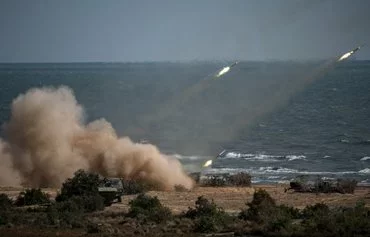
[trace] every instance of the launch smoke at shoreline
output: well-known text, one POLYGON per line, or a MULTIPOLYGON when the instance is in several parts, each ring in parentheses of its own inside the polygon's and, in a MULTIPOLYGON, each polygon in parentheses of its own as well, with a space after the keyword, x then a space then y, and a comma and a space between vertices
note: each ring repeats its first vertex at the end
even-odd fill
POLYGON ((12 103, 10 120, 4 127, 7 141, 0 140, 0 185, 20 185, 34 187, 59 187, 65 179, 71 177, 76 170, 83 169, 98 173, 104 176, 117 177, 142 181, 154 184, 161 189, 168 190, 173 189, 175 185, 182 185, 188 189, 193 187, 193 180, 185 174, 179 161, 163 154, 154 145, 134 143, 127 137, 118 137, 110 123, 103 119, 93 121, 87 125, 83 124, 84 114, 83 108, 77 102, 71 90, 65 86, 57 88, 43 88, 31 89, 24 94, 18 96, 12 103))

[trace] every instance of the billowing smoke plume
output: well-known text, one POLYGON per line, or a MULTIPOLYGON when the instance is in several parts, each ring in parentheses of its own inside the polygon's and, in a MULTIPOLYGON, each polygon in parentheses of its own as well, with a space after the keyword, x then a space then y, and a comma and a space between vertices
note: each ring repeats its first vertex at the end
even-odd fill
POLYGON ((12 157, 10 153, 9 146, 4 142, 0 139, 0 186, 19 186, 20 184, 20 178, 19 173, 12 168, 13 166, 12 161, 12 157))
POLYGON ((83 169, 95 172, 105 176, 111 176, 139 180, 156 184, 163 189, 171 189, 176 185, 182 185, 187 188, 192 188, 193 180, 185 174, 179 162, 163 154, 153 145, 133 143, 128 137, 118 138, 110 123, 103 119, 95 121, 86 125, 83 122, 83 109, 77 102, 71 90, 66 87, 56 88, 31 89, 26 94, 18 96, 13 102, 10 121, 4 126, 7 142, 0 142, 0 185, 14 185, 17 181, 26 186, 39 187, 58 187, 67 178, 71 177, 77 169, 83 169))

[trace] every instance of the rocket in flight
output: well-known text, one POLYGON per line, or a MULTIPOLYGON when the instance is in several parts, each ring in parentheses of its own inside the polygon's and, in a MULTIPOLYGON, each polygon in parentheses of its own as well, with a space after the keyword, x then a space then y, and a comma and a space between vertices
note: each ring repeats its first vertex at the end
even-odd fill
POLYGON ((337 60, 338 62, 344 60, 348 58, 362 47, 363 45, 360 46, 344 54, 337 60))
POLYGON ((237 61, 235 62, 229 66, 223 68, 219 71, 218 72, 215 76, 217 78, 218 78, 227 73, 232 67, 236 66, 239 62, 237 61))

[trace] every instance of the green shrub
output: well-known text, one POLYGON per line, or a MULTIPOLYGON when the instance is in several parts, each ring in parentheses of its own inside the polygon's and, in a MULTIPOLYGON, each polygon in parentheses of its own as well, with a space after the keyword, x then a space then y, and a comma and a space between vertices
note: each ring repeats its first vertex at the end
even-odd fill
POLYGON ((336 192, 336 190, 335 186, 332 185, 332 182, 327 181, 320 179, 318 179, 315 184, 315 188, 314 190, 315 192, 324 193, 329 193, 336 192))
POLYGON ((239 173, 229 176, 227 181, 228 181, 231 186, 239 186, 250 187, 251 185, 251 176, 249 174, 242 172, 240 173, 239 173))
MULTIPOLYGON (((54 203, 48 207, 45 211, 49 221, 49 225, 55 225, 58 227, 63 227, 78 228, 84 226, 85 218, 84 213, 89 211, 85 209, 86 204, 84 197, 75 196, 65 201, 59 202, 54 203)), ((97 196, 92 196, 95 197, 97 196)))
POLYGON ((26 190, 20 193, 15 202, 15 205, 18 206, 32 205, 43 204, 47 204, 50 202, 49 197, 48 195, 44 193, 39 189, 26 189, 26 190))
POLYGON ((160 190, 162 189, 158 184, 152 183, 146 181, 140 180, 127 180, 123 179, 122 181, 123 187, 123 193, 127 195, 130 195, 144 193, 148 191, 155 190, 160 190))
POLYGON ((213 216, 218 214, 219 213, 223 212, 222 208, 218 207, 212 200, 211 202, 203 196, 199 196, 196 201, 195 204, 195 209, 189 207, 187 212, 184 215, 184 217, 188 218, 193 219, 203 216, 213 216))
POLYGON ((99 182, 100 184, 99 176, 96 174, 86 172, 82 170, 77 170, 79 171, 75 172, 74 177, 72 178, 67 179, 63 184, 61 189, 61 193, 57 195, 56 200, 57 201, 64 201, 74 196, 95 196, 99 194, 98 192, 99 182))
POLYGON ((317 217, 328 215, 329 215, 330 211, 329 207, 326 204, 322 203, 315 203, 317 204, 306 206, 302 211, 302 217, 306 219, 311 219, 317 217))
MULTIPOLYGON (((47 224, 47 221, 45 217, 45 213, 39 208, 20 209, 14 208, 12 200, 8 196, 4 194, 0 194, 0 225, 10 224, 17 225, 36 225, 41 226, 47 224)), ((26 190, 25 192, 22 192, 18 198, 18 202, 17 204, 21 206, 26 205, 36 204, 40 202, 40 203, 44 203, 43 199, 46 198, 44 194, 37 191, 26 190)), ((49 201, 49 199, 46 200, 49 201)))
POLYGON ((278 232, 283 233, 290 232, 294 231, 296 226, 293 225, 293 220, 296 219, 300 217, 300 213, 298 209, 291 207, 290 207, 283 205, 279 205, 264 213, 265 211, 260 212, 260 217, 262 220, 263 231, 266 233, 271 233, 278 232))
POLYGON ((248 207, 248 209, 244 209, 240 212, 239 217, 240 218, 246 220, 251 220, 256 222, 260 222, 263 221, 263 216, 272 214, 274 208, 276 208, 275 200, 269 195, 267 191, 260 189, 254 193, 253 198, 251 202, 246 204, 248 207))
POLYGON ((346 208, 348 209, 341 208, 336 211, 334 215, 336 230, 336 235, 339 236, 351 236, 349 235, 358 236, 370 236, 370 209, 365 207, 364 203, 359 203, 353 208, 346 208))
POLYGON ((158 223, 167 220, 171 217, 171 212, 169 208, 163 206, 160 202, 157 197, 153 197, 143 194, 139 194, 137 197, 129 202, 130 209, 129 210, 128 216, 131 217, 146 221, 153 221, 158 223))
POLYGON ((279 233, 283 235, 294 231, 295 227, 293 224, 293 220, 299 218, 300 214, 299 210, 295 208, 282 205, 276 205, 275 200, 264 190, 259 190, 254 193, 252 202, 245 204, 249 207, 247 209, 243 209, 239 214, 240 219, 252 221, 253 225, 253 231, 257 233, 265 235, 269 235, 273 233, 279 233))
POLYGON ((194 173, 190 173, 189 176, 197 183, 201 182, 200 181, 200 172, 192 172, 194 173))
POLYGON ((45 213, 38 211, 29 210, 23 209, 13 209, 3 213, 6 215, 2 216, 4 219, 6 224, 10 224, 18 226, 23 226, 21 225, 28 226, 38 226, 43 225, 47 221, 45 217, 44 219, 45 213))
POLYGON ((85 217, 83 213, 83 209, 76 206, 75 207, 76 203, 67 201, 59 203, 55 205, 49 206, 46 211, 47 218, 49 222, 49 225, 60 227, 76 228, 83 227, 85 222, 85 217))
POLYGON ((61 191, 61 193, 57 195, 56 200, 58 202, 65 202, 61 206, 67 206, 74 207, 74 205, 78 205, 79 209, 82 209, 83 212, 91 212, 105 209, 104 208, 104 198, 99 194, 98 189, 100 183, 99 176, 95 174, 86 172, 82 170, 78 170, 75 174, 73 178, 68 178, 63 184, 61 191))
POLYGON ((227 175, 214 175, 212 176, 205 178, 207 179, 202 180, 202 186, 215 187, 217 187, 226 186, 227 182, 226 181, 227 175))
POLYGON ((311 181, 307 179, 302 178, 302 176, 300 176, 295 179, 295 181, 290 182, 290 188, 286 189, 285 191, 292 189, 295 191, 300 192, 326 193, 332 193, 336 192, 344 194, 345 193, 354 193, 355 189, 357 185, 357 181, 355 180, 348 179, 326 180, 321 179, 323 178, 318 177, 315 181, 311 181))
POLYGON ((66 202, 65 200, 65 205, 72 205, 76 204, 78 207, 78 209, 80 209, 84 212, 92 212, 96 211, 103 210, 105 206, 104 205, 104 200, 100 195, 96 195, 94 196, 74 196, 69 199, 66 202))
POLYGON ((251 177, 249 174, 242 172, 235 174, 232 175, 228 174, 220 174, 208 176, 207 178, 202 180, 202 186, 218 187, 225 186, 242 186, 247 187, 251 186, 251 177))
POLYGON ((2 210, 9 209, 13 207, 13 203, 11 199, 5 194, 0 194, 0 211, 2 210))
POLYGON ((13 204, 12 200, 5 194, 0 194, 0 225, 4 225, 8 223, 8 217, 12 210, 13 204))
POLYGON ((370 236, 370 210, 364 206, 365 205, 360 204, 353 208, 345 208, 329 209, 329 207, 324 204, 319 203, 312 206, 307 206, 302 212, 302 219, 303 217, 302 225, 303 229, 302 232, 307 233, 311 233, 312 236, 370 236))
POLYGON ((194 231, 203 233, 216 232, 220 230, 221 229, 220 222, 218 219, 213 216, 202 216, 194 220, 194 231))
POLYGON ((354 193, 355 189, 357 185, 357 181, 356 180, 344 179, 338 179, 337 182, 337 192, 344 193, 354 193))
POLYGON ((123 185, 123 191, 125 195, 130 195, 134 194, 143 193, 146 191, 147 191, 145 186, 144 184, 134 180, 124 180, 122 181, 123 185))
POLYGON ((175 185, 174 188, 176 192, 183 192, 190 191, 182 185, 175 185))
POLYGON ((224 210, 216 205, 213 201, 211 202, 207 199, 200 195, 195 203, 195 209, 189 207, 188 211, 183 216, 187 218, 194 219, 194 225, 195 223, 194 230, 197 232, 213 232, 218 231, 224 228, 230 218, 224 211, 224 210))

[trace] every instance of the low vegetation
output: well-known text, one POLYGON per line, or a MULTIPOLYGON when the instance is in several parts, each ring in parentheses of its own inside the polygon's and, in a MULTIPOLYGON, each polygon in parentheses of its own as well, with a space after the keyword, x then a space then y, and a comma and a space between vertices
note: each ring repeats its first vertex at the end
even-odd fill
POLYGON ((171 218, 171 212, 169 208, 163 206, 160 202, 157 197, 153 197, 143 194, 139 194, 136 198, 130 201, 129 204, 130 208, 128 214, 129 217, 136 218, 145 221, 151 221, 159 223, 169 219, 171 218))
POLYGON ((194 220, 194 232, 216 232, 222 230, 227 224, 230 217, 226 214, 224 210, 216 205, 213 201, 214 200, 210 201, 202 196, 200 196, 195 203, 195 208, 189 208, 187 212, 182 215, 185 217, 194 220))
POLYGON ((324 180, 320 178, 318 178, 314 181, 306 180, 305 177, 298 177, 297 179, 291 182, 290 183, 290 188, 286 189, 286 191, 291 190, 298 192, 324 193, 343 193, 341 194, 350 193, 354 193, 354 191, 357 185, 357 181, 356 180, 346 179, 328 180, 324 180))
POLYGON ((2 210, 9 209, 13 207, 13 203, 11 199, 5 194, 0 194, 0 210, 2 210))
POLYGON ((122 180, 124 194, 129 195, 144 193, 153 190, 160 190, 160 188, 153 184, 145 182, 134 180, 122 180))
POLYGON ((201 186, 217 187, 228 186, 233 186, 250 187, 251 185, 251 177, 249 174, 242 172, 232 175, 228 174, 224 174, 212 175, 207 177, 202 180, 199 180, 201 186))
POLYGON ((16 207, 17 206, 21 206, 36 205, 49 204, 50 202, 49 196, 41 191, 41 189, 26 189, 26 190, 20 193, 15 202, 16 207))
POLYGON ((82 170, 77 170, 79 171, 75 172, 74 177, 72 178, 67 179, 63 184, 61 189, 61 193, 57 194, 56 201, 61 202, 59 201, 64 201, 75 196, 95 196, 99 194, 98 190, 99 184, 100 183, 99 176, 96 174, 86 172, 82 170))
MULTIPOLYGON (((153 197, 140 191, 136 197, 129 202, 129 212, 98 212, 104 209, 103 199, 97 191, 98 176, 78 170, 73 178, 66 180, 56 201, 50 200, 47 195, 38 189, 28 189, 21 193, 14 202, 6 194, 0 194, 0 231, 22 226, 27 229, 45 229, 59 231, 70 229, 81 230, 81 235, 108 236, 197 236, 201 233, 207 233, 232 236, 307 236, 308 232, 310 236, 370 236, 370 209, 360 202, 355 207, 339 208, 330 208, 322 202, 308 206, 302 210, 279 204, 264 190, 258 190, 254 193, 253 198, 238 215, 231 215, 226 212, 213 201, 201 196, 197 199, 193 207, 189 207, 187 211, 179 215, 173 215, 168 207, 163 206, 157 197, 153 197)), ((248 176, 244 174, 239 174, 233 178, 228 177, 227 184, 234 183, 242 186, 248 184, 248 176)))

